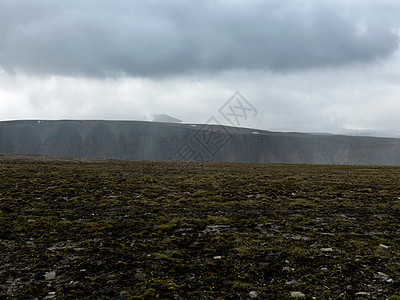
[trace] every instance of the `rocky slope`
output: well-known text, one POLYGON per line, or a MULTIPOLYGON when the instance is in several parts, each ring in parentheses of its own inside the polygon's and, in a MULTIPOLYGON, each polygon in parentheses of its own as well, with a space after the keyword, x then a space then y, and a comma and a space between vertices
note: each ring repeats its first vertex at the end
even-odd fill
POLYGON ((240 162, 291 163, 349 164, 400 165, 400 139, 365 137, 355 137, 336 135, 315 135, 299 133, 279 133, 250 129, 221 126, 162 123, 135 121, 100 121, 74 120, 40 121, 31 120, 27 121, 10 121, 0 122, 0 153, 27 154, 97 158, 153 160, 219 161, 240 162))

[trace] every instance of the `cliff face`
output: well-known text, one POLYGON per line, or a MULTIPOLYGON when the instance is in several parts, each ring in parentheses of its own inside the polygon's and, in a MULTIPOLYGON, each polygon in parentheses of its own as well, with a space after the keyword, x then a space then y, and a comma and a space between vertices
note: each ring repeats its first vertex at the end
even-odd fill
POLYGON ((136 159, 155 160, 219 161, 242 162, 340 164, 400 165, 400 139, 365 137, 355 137, 335 135, 315 135, 296 133, 278 133, 248 129, 218 126, 160 123, 133 121, 78 121, 63 120, 59 121, 14 121, 0 122, 0 153, 34 154, 96 158, 136 159))

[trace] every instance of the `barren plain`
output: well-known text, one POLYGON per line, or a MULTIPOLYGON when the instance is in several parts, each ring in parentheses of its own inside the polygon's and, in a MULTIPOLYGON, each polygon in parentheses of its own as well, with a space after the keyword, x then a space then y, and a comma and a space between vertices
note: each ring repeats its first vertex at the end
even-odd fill
POLYGON ((400 167, 219 163, 198 163, 76 159, 21 155, 0 155, 0 299, 287 299, 294 297, 321 299, 400 299, 400 167))

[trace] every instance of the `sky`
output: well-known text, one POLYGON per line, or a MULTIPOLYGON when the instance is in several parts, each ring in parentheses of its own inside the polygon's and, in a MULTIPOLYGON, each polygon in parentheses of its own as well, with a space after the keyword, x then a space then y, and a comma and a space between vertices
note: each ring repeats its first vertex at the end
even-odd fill
POLYGON ((0 0, 0 120, 31 119, 73 119, 150 120, 154 114, 167 114, 188 123, 204 123, 212 118, 222 124, 230 124, 220 111, 237 91, 255 112, 239 125, 267 130, 344 133, 359 130, 371 130, 383 132, 400 132, 400 0, 203 0, 197 1, 171 0, 84 0, 0 0))

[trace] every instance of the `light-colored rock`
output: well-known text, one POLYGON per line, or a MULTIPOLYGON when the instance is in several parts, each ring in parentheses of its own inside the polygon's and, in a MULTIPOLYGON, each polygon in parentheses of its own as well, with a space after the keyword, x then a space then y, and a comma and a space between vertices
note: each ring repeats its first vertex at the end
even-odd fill
POLYGON ((285 283, 285 284, 290 286, 297 285, 300 283, 295 280, 292 280, 285 283))
POLYGON ((391 279, 390 276, 382 272, 378 272, 373 276, 377 279, 384 281, 391 282, 390 279, 391 279))
POLYGON ((378 246, 382 249, 389 249, 389 246, 382 244, 381 244, 378 246))
POLYGON ((54 292, 49 292, 47 296, 42 299, 44 300, 48 300, 57 298, 56 297, 56 293, 54 292))
POLYGON ((47 272, 44 276, 46 280, 51 280, 55 279, 56 275, 56 272, 54 271, 49 271, 51 272, 47 272))
POLYGON ((258 293, 255 291, 251 291, 249 294, 250 298, 254 299, 258 297, 258 293))
POLYGON ((214 259, 219 260, 217 259, 222 259, 222 256, 214 256, 214 259))
POLYGON ((331 248, 321 248, 320 251, 323 252, 333 252, 333 249, 331 248))
POLYGON ((362 296, 369 296, 369 293, 367 292, 359 292, 354 295, 359 296, 361 297, 362 296))
POLYGON ((377 272, 377 275, 381 277, 388 277, 390 276, 382 272, 377 272))
POLYGON ((291 292, 291 293, 290 297, 293 298, 305 298, 305 294, 304 294, 301 292, 291 292))

